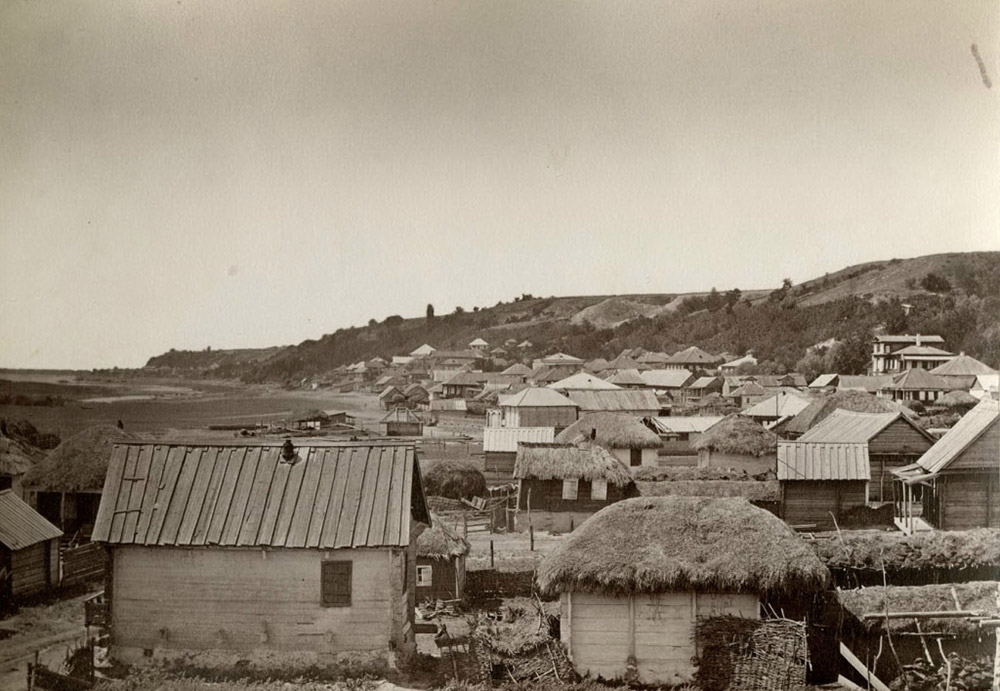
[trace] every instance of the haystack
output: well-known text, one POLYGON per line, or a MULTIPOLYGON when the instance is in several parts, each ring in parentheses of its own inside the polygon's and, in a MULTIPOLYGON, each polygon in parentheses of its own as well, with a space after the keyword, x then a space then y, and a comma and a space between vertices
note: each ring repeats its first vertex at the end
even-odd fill
POLYGON ((735 414, 728 416, 708 429, 692 446, 699 451, 703 449, 726 454, 736 454, 760 457, 775 453, 777 448, 777 436, 749 418, 735 414))
POLYGON ((942 406, 950 408, 966 409, 970 409, 979 403, 979 400, 966 391, 956 390, 946 394, 936 401, 936 404, 942 406))
POLYGON ((24 485, 34 491, 53 492, 102 492, 112 448, 116 444, 139 438, 115 426, 103 425, 89 428, 65 440, 25 475, 24 485))
POLYGON ((555 437, 556 443, 575 443, 589 440, 600 446, 611 449, 660 449, 661 442, 658 436, 643 424, 636 416, 622 413, 597 412, 586 414, 555 437))
POLYGON ((422 531, 418 537, 416 543, 417 556, 438 560, 443 560, 467 555, 470 549, 470 543, 461 536, 449 525, 432 512, 431 517, 431 527, 422 531))
POLYGON ((594 515, 548 555, 541 565, 536 579, 544 592, 578 591, 614 596, 661 593, 675 591, 756 593, 787 592, 810 592, 825 588, 830 574, 811 549, 782 520, 742 499, 668 496, 631 499, 613 504, 594 515))
POLYGON ((913 417, 913 412, 888 399, 879 397, 860 391, 839 391, 814 401, 783 426, 784 433, 793 438, 800 436, 838 409, 862 413, 902 412, 908 416, 913 417))
POLYGON ((623 487, 633 484, 633 479, 627 468, 607 450, 602 447, 594 445, 578 446, 571 444, 551 444, 523 442, 519 444, 513 476, 518 479, 556 480, 577 479, 592 481, 602 479, 615 486, 623 487))

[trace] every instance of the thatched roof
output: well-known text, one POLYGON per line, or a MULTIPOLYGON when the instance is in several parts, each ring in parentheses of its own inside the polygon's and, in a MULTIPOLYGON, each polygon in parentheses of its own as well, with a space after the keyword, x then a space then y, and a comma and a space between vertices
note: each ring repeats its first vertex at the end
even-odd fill
POLYGON ((872 530, 855 530, 838 533, 818 534, 813 546, 821 560, 830 568, 879 572, 883 565, 890 572, 905 570, 938 568, 944 566, 957 569, 992 568, 1000 570, 1000 530, 981 528, 964 531, 931 531, 909 534, 872 530))
POLYGON ((611 504, 586 521, 543 560, 536 579, 545 592, 582 591, 614 596, 675 591, 767 593, 785 591, 809 592, 825 588, 830 574, 813 552, 782 520, 742 499, 669 496, 631 499, 611 504))
POLYGON ((513 476, 518 479, 534 478, 539 480, 560 479, 605 479, 611 484, 622 487, 633 484, 633 479, 627 468, 606 449, 595 445, 588 445, 529 443, 521 442, 518 447, 513 476))
POLYGON ((26 474, 34 465, 44 457, 44 453, 25 442, 0 434, 0 475, 18 476, 26 474))
POLYGON ((738 415, 729 415, 706 431, 692 446, 698 450, 706 449, 722 453, 751 455, 758 457, 775 453, 777 448, 777 436, 749 418, 738 415))
POLYGON ((973 396, 969 392, 957 390, 951 391, 937 400, 935 404, 946 407, 955 407, 959 408, 966 407, 970 408, 979 403, 979 399, 973 396))
POLYGON ((418 537, 416 543, 417 555, 437 559, 447 559, 468 554, 470 546, 467 540, 458 534, 454 528, 446 523, 435 514, 431 514, 431 527, 422 531, 418 537))
POLYGON ((595 435, 592 440, 598 445, 611 449, 625 448, 656 449, 662 445, 658 435, 645 426, 636 416, 625 413, 595 412, 586 414, 559 434, 554 441, 561 443, 573 443, 590 440, 592 431, 595 435))
MULTIPOLYGON (((789 434, 799 435, 803 434, 838 409, 862 413, 904 412, 903 407, 887 399, 878 397, 861 391, 839 391, 822 398, 816 399, 785 425, 784 431, 789 434)), ((909 411, 905 411, 908 416, 913 415, 909 411)))
POLYGON ((642 496, 660 496, 721 497, 740 497, 752 502, 780 502, 780 483, 775 480, 767 480, 763 481, 736 479, 734 480, 679 480, 647 481, 637 480, 637 486, 642 496))
MULTIPOLYGON (((925 612, 955 610, 954 592, 965 611, 979 611, 996 618, 1000 612, 996 597, 998 581, 978 581, 965 583, 912 586, 880 586, 836 591, 842 606, 861 621, 863 626, 870 631, 883 632, 886 626, 885 618, 862 620, 864 614, 885 613, 887 604, 890 612, 925 612)), ((963 618, 922 619, 919 624, 923 631, 943 632, 969 636, 980 636, 984 631, 978 625, 963 618)), ((917 631, 918 624, 912 619, 889 619, 889 627, 892 632, 917 631)))
POLYGON ((86 491, 101 492, 110 460, 112 448, 115 444, 137 439, 138 437, 114 426, 102 425, 86 429, 66 439, 43 460, 36 464, 24 477, 25 486, 35 491, 74 492, 86 491))

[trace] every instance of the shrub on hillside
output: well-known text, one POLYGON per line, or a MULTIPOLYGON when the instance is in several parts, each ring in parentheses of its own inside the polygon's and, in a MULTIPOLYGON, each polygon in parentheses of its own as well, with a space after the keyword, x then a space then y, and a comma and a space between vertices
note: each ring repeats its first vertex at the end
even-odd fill
POLYGON ((426 495, 446 497, 454 499, 470 498, 484 495, 486 491, 486 482, 482 472, 471 461, 445 459, 433 462, 427 465, 423 472, 424 490, 426 495))

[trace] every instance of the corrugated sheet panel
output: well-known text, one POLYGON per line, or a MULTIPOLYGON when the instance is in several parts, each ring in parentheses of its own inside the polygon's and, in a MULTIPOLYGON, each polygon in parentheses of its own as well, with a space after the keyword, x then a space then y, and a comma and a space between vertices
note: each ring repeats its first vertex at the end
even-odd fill
POLYGON ((195 546, 199 545, 328 548, 403 546, 409 543, 412 487, 417 470, 413 446, 400 445, 331 446, 327 445, 298 446, 298 460, 292 464, 281 461, 281 446, 182 446, 161 444, 114 446, 92 540, 114 544, 195 546))
POLYGON ((616 390, 594 391, 574 390, 566 392, 568 396, 583 411, 587 412, 594 411, 658 411, 660 406, 654 393, 650 390, 626 389, 616 390))
POLYGON ((830 415, 800 437, 797 441, 804 442, 843 443, 866 443, 903 415, 899 413, 864 413, 847 411, 842 409, 836 409, 830 415))
POLYGON ((548 427, 524 427, 520 428, 506 427, 485 427, 484 431, 483 452, 512 453, 517 451, 518 442, 543 443, 552 443, 554 439, 554 428, 548 427))
POLYGON ((982 401, 967 413, 918 460, 918 465, 929 473, 935 473, 941 471, 953 460, 1000 418, 1000 402, 990 399, 982 401))
POLYGON ((11 489, 0 491, 0 544, 11 550, 19 550, 37 543, 62 536, 62 531, 50 523, 16 495, 11 489))
POLYGON ((790 481, 801 480, 870 480, 870 468, 867 444, 802 443, 803 442, 779 442, 778 446, 777 471, 778 479, 790 481))

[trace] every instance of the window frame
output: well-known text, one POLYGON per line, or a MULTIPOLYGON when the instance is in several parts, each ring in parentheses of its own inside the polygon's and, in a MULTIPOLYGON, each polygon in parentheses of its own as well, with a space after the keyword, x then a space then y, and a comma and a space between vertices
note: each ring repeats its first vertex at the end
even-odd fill
POLYGON ((606 479, 602 478, 596 478, 591 480, 590 495, 591 500, 600 501, 607 501, 608 489, 608 484, 606 479), (598 488, 602 488, 600 492, 597 492, 598 488))
POLYGON ((630 467, 642 467, 642 448, 630 448, 630 467))
POLYGON ((576 501, 579 497, 579 478, 567 478, 562 480, 562 500, 567 501, 576 501), (567 490, 572 487, 572 496, 569 496, 569 492, 567 490))
POLYGON ((325 608, 346 607, 351 607, 353 598, 353 560, 322 560, 320 576, 320 606, 325 608), (346 576, 346 588, 338 589, 336 581, 327 582, 331 579, 346 576), (337 590, 345 590, 346 594, 337 590))
POLYGON ((433 567, 430 565, 416 565, 416 587, 433 587, 433 567), (422 573, 426 574, 426 581, 422 583, 421 575, 422 573))

